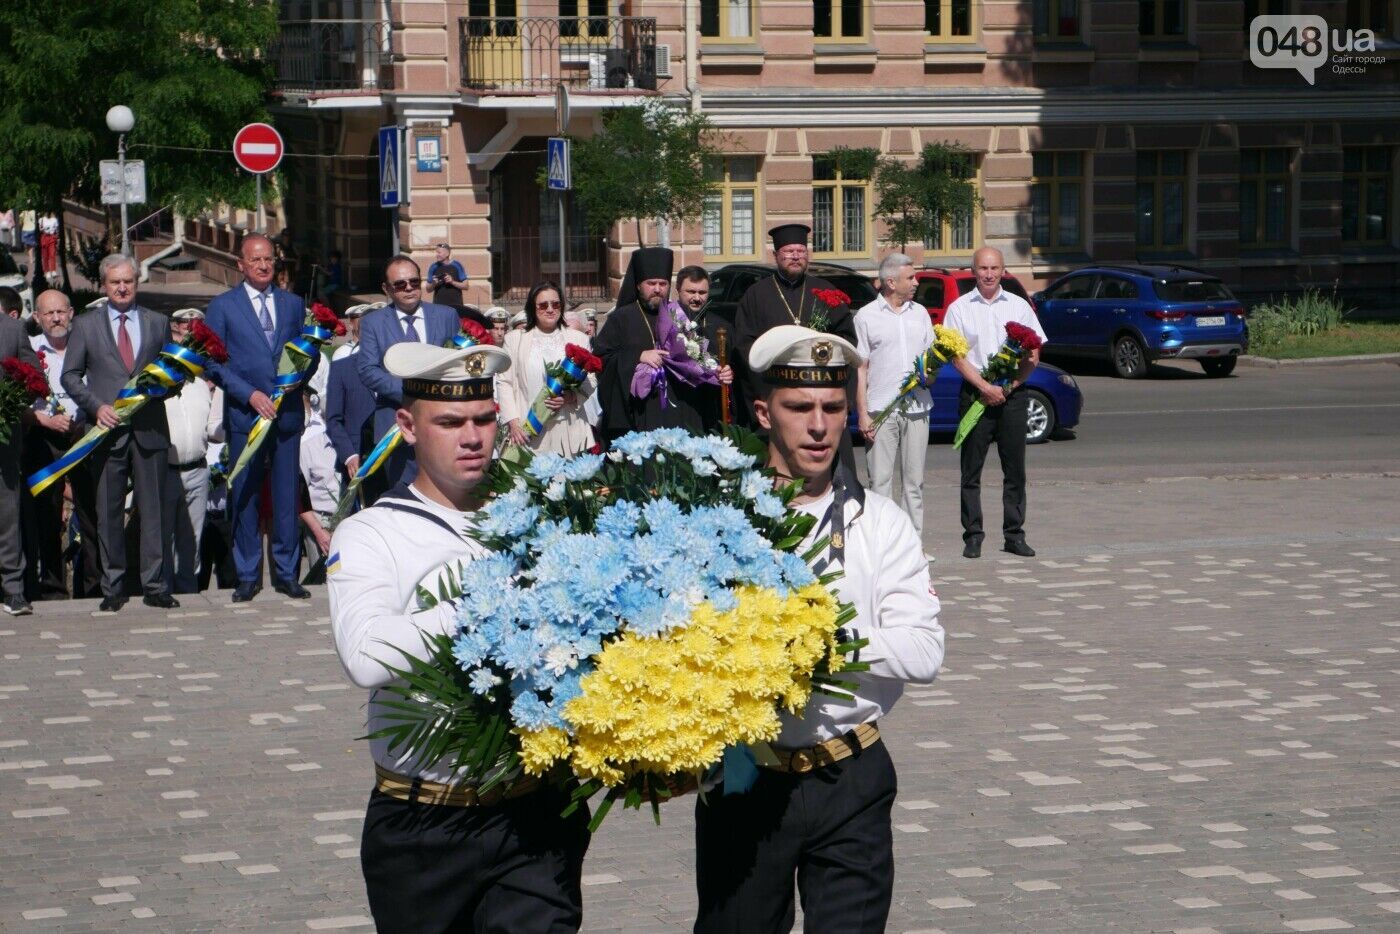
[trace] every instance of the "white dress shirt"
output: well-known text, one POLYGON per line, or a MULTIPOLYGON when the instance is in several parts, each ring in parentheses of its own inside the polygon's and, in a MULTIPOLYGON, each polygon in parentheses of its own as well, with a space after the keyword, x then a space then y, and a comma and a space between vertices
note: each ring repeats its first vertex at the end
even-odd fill
POLYGON ((319 513, 330 514, 335 512, 341 495, 341 487, 335 452, 324 423, 319 413, 314 410, 308 415, 300 441, 300 467, 307 486, 312 510, 319 513))
POLYGON ((212 387, 202 378, 186 381, 178 395, 167 397, 164 403, 170 438, 169 460, 170 464, 187 464, 205 460, 210 442, 223 441, 222 411, 223 407, 223 391, 212 387))
MULTIPOLYGON (((866 400, 871 414, 877 413, 895 399, 905 375, 911 371, 915 360, 935 339, 928 311, 921 305, 908 300, 897 311, 882 294, 856 312, 854 322, 859 352, 868 361, 866 400)), ((921 415, 929 410, 932 396, 925 390, 915 390, 907 399, 904 410, 909 415, 921 415)))
POLYGON ((246 293, 250 301, 256 317, 261 325, 260 302, 260 296, 265 298, 267 310, 272 322, 274 334, 277 329, 278 319, 276 305, 273 295, 273 286, 269 285, 264 291, 260 292, 254 288, 245 280, 243 284, 246 293))
POLYGON ((1035 331, 1044 343, 1047 338, 1033 310, 1025 300, 1001 288, 991 300, 984 299, 979 290, 975 288, 954 301, 948 308, 943 321, 944 326, 957 330, 967 339, 969 346, 968 360, 980 373, 1006 340, 1005 324, 1016 321, 1035 331))
MULTIPOLYGON (((940 603, 929 577, 927 559, 908 516, 891 500, 867 490, 864 507, 852 497, 845 502, 844 564, 826 570, 845 570, 834 586, 840 599, 855 606, 857 617, 845 627, 852 639, 870 640, 854 660, 870 663, 870 671, 841 674, 840 678, 857 683, 854 700, 844 700, 814 691, 801 717, 780 713, 782 731, 775 745, 789 749, 806 747, 831 739, 888 713, 902 695, 904 683, 932 683, 944 658, 944 631, 939 622, 940 603)), ((800 554, 831 530, 824 518, 835 498, 832 490, 823 497, 794 508, 819 519, 796 553, 800 554)))
MULTIPOLYGON (((420 514, 393 508, 393 498, 383 496, 376 504, 347 518, 334 532, 327 561, 331 624, 337 653, 353 684, 371 689, 366 732, 372 734, 393 723, 394 712, 379 705, 376 689, 391 683, 392 676, 380 661, 403 668, 405 654, 421 657, 425 650, 422 636, 454 633, 456 610, 449 600, 427 610, 418 604, 417 589, 420 584, 435 594, 439 577, 446 568, 484 556, 489 552, 466 535, 470 515, 431 502, 410 485, 407 506, 441 519, 446 527, 420 514)), ((446 764, 419 765, 406 749, 389 752, 389 740, 381 738, 368 741, 374 762, 394 772, 446 783, 454 781, 454 771, 446 764)), ((385 701, 400 701, 396 695, 386 695, 385 701)))
MULTIPOLYGON (((65 350, 58 350, 51 345, 46 335, 41 334, 30 337, 31 345, 35 352, 44 354, 45 372, 53 398, 58 402, 61 411, 76 422, 82 421, 83 417, 80 409, 68 393, 62 386, 60 378, 62 372, 65 350)), ((42 408, 46 403, 35 403, 35 408, 42 408)))
POLYGON ((114 340, 120 348, 120 331, 122 326, 121 315, 126 315, 125 325, 131 343, 133 358, 139 356, 141 344, 141 322, 136 304, 133 302, 126 311, 120 311, 109 303, 106 306, 109 316, 109 322, 114 340))

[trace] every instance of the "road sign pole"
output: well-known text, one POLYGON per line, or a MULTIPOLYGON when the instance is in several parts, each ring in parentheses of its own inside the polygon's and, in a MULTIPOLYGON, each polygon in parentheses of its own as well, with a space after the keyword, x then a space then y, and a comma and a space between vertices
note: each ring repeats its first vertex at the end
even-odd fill
POLYGON ((262 181, 263 175, 260 173, 255 174, 256 188, 255 227, 255 232, 260 234, 264 232, 265 226, 263 216, 262 181))
POLYGON ((566 300, 567 288, 567 238, 566 207, 567 191, 559 191, 558 195, 559 215, 559 241, 561 305, 561 316, 563 306, 566 300))
POLYGON ((395 207, 390 209, 391 221, 391 255, 398 255, 400 251, 399 220, 399 208, 395 207))
POLYGON ((120 213, 120 220, 122 228, 121 241, 121 255, 131 256, 131 251, 128 228, 128 214, 127 191, 125 168, 125 134, 119 134, 118 141, 118 153, 119 173, 121 188, 120 213))

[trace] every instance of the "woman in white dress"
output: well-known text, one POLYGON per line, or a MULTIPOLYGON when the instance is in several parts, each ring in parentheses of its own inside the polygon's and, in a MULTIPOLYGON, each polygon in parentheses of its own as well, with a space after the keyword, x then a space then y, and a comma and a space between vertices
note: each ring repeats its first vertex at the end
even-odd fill
POLYGON ((596 379, 591 373, 577 389, 549 402, 551 414, 540 434, 530 437, 525 430, 525 416, 547 380, 546 364, 557 364, 563 359, 566 345, 573 344, 591 350, 589 338, 582 332, 563 326, 562 294, 555 283, 544 281, 532 288, 525 302, 526 329, 506 334, 504 348, 511 358, 511 367, 499 376, 500 419, 506 423, 511 443, 526 446, 537 452, 550 452, 568 455, 581 453, 593 445, 594 439, 584 411, 584 403, 596 390, 596 379))

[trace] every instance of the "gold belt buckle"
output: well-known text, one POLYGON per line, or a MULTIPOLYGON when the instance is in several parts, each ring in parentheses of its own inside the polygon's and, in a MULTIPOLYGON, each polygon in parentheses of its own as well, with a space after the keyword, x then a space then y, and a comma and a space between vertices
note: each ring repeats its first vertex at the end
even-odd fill
POLYGON ((791 754, 789 766, 794 773, 800 774, 804 774, 811 771, 814 767, 815 763, 814 758, 810 751, 804 749, 795 751, 791 754))

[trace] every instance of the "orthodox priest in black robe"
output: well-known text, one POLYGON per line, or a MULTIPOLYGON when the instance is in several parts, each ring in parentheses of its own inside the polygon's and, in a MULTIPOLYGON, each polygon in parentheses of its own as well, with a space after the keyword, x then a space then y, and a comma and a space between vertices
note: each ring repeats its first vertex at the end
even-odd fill
POLYGON ((730 379, 729 369, 708 370, 686 356, 675 326, 683 312, 679 304, 668 301, 674 253, 669 249, 652 247, 633 252, 615 307, 591 349, 605 364, 597 385, 602 412, 601 431, 606 444, 629 432, 678 427, 697 435, 713 429, 718 419, 719 383, 730 379))
POLYGON ((773 276, 758 281, 747 290, 738 305, 735 322, 734 362, 741 424, 753 425, 752 400, 762 396, 763 390, 747 366, 747 355, 755 340, 774 326, 795 324, 841 337, 853 345, 857 344, 853 313, 847 297, 826 280, 807 273, 809 261, 808 238, 812 228, 802 224, 785 224, 770 229, 777 268, 773 276))

